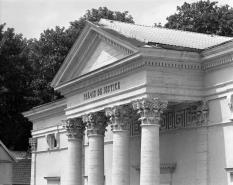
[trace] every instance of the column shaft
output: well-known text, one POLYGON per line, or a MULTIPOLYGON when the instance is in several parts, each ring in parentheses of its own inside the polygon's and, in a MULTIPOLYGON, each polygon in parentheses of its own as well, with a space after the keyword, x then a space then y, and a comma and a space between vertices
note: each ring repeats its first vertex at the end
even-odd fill
POLYGON ((33 152, 32 151, 31 158, 31 180, 30 184, 33 185, 35 185, 35 181, 36 169, 36 154, 33 152))
POLYGON ((68 156, 67 161, 68 159, 67 180, 67 185, 82 185, 82 178, 83 180, 82 173, 82 139, 75 138, 73 139, 69 139, 68 142, 68 156))
POLYGON ((104 185, 104 135, 89 135, 89 150, 88 159, 89 157, 88 164, 88 185, 104 185))
POLYGON ((129 185, 130 183, 130 165, 129 146, 129 131, 127 130, 121 130, 119 131, 113 131, 113 153, 112 180, 112 185, 129 185))
POLYGON ((145 125, 147 124, 142 124, 141 127, 142 127, 141 132, 141 157, 140 178, 140 185, 160 185, 160 167, 159 146, 159 125, 157 124, 151 124, 145 125))

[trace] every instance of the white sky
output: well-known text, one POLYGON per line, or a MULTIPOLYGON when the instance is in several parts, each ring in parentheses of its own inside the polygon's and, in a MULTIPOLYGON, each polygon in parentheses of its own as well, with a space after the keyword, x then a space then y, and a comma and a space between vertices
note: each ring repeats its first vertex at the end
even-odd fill
MULTIPOLYGON (((69 22, 72 21, 77 20, 86 13, 86 10, 94 8, 97 9, 104 6, 113 11, 129 11, 129 14, 133 16, 135 23, 144 25, 151 26, 155 23, 161 22, 163 25, 166 21, 166 17, 175 13, 177 6, 181 6, 185 1, 189 3, 196 2, 199 0, 107 0, 104 1, 100 0, 0 0, 0 24, 6 23, 7 27, 11 27, 15 28, 15 33, 22 33, 24 37, 28 38, 39 38, 40 34, 44 30, 48 28, 52 29, 56 26, 64 27, 69 28, 69 22)), ((233 7, 233 0, 219 0, 218 6, 227 4, 233 7)))

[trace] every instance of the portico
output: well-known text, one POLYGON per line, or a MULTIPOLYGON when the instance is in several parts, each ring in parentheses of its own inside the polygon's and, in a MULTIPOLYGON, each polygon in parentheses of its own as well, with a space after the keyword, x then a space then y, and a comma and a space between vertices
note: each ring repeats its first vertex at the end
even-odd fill
MULTIPOLYGON (((50 177, 57 180, 61 185, 185 185, 219 185, 219 179, 224 179, 224 185, 230 182, 230 166, 233 165, 230 155, 233 151, 229 144, 232 139, 228 127, 231 127, 231 108, 225 108, 225 103, 231 105, 231 79, 224 75, 232 70, 231 64, 226 62, 231 60, 220 60, 224 52, 228 53, 227 56, 233 55, 230 44, 222 45, 214 49, 205 50, 206 48, 223 43, 229 39, 222 37, 217 38, 206 35, 174 31, 173 36, 181 38, 175 41, 173 37, 169 37, 170 30, 159 28, 149 28, 141 26, 122 23, 115 21, 101 20, 100 23, 88 23, 67 57, 51 84, 54 89, 60 92, 66 99, 39 108, 25 114, 35 123, 32 134, 37 140, 38 145, 34 153, 36 157, 33 166, 33 185, 46 185, 45 180, 40 177, 50 177), (43 170, 40 162, 44 160, 46 155, 49 164, 59 165, 60 167, 43 170), (218 151, 224 161, 219 161, 215 155, 218 151), (52 143, 58 143, 60 145, 43 147, 47 141, 48 146, 52 143), (202 39, 206 40, 205 44, 198 42, 202 39), (221 80, 218 79, 219 74, 225 77, 221 80), (214 178, 217 172, 219 178, 214 178), (158 37, 161 33, 165 37, 158 37), (214 134, 218 135, 218 141, 214 134), (64 162, 60 162, 60 156, 64 162), (169 39, 164 40, 168 35, 169 39)), ((51 184, 48 180, 46 184, 51 184)))

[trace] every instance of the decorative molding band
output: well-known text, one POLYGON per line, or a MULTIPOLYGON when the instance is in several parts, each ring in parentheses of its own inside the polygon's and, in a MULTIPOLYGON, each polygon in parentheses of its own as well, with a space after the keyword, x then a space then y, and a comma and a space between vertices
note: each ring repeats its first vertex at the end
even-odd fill
MULTIPOLYGON (((90 86, 91 85, 95 85, 97 83, 105 81, 103 80, 108 80, 108 79, 122 74, 128 71, 130 71, 134 69, 136 69, 142 66, 143 64, 143 62, 142 61, 139 61, 132 63, 122 67, 116 69, 110 72, 106 72, 100 75, 96 76, 93 78, 86 80, 83 81, 79 83, 75 83, 75 84, 76 85, 72 87, 72 91, 73 89, 74 91, 79 89, 83 89, 90 86)), ((120 63, 122 60, 129 60, 127 59, 129 58, 125 59, 119 60, 120 63)), ((131 57, 135 57, 133 56, 128 56, 131 57)), ((75 80, 73 81, 75 82, 75 80)))
POLYGON ((92 31, 90 34, 92 34, 92 36, 91 40, 83 50, 82 54, 79 57, 79 61, 77 65, 74 70, 73 69, 71 75, 66 79, 70 80, 75 77, 76 73, 80 67, 80 64, 81 66, 83 62, 82 62, 86 57, 89 53, 91 49, 94 45, 94 44, 98 39, 99 37, 98 36, 99 34, 95 32, 92 31))
POLYGON ((233 61, 233 57, 229 58, 224 58, 224 59, 212 62, 209 62, 205 64, 203 64, 203 70, 209 69, 220 66, 226 64, 232 63, 233 61))
POLYGON ((149 66, 165 67, 175 68, 182 69, 180 68, 185 69, 201 70, 202 70, 202 65, 200 64, 191 64, 185 63, 187 64, 181 64, 176 62, 162 61, 143 61, 144 63, 144 65, 149 66))
POLYGON ((134 53, 135 52, 127 48, 122 46, 123 45, 118 44, 112 40, 111 40, 104 36, 100 34, 99 33, 99 38, 104 41, 108 43, 110 45, 118 50, 119 50, 125 53, 125 54, 129 54, 129 55, 134 53))
MULTIPOLYGON (((194 108, 188 108, 186 109, 182 109, 173 111, 169 111, 162 114, 161 117, 161 123, 160 132, 166 131, 170 131, 187 128, 194 128, 202 126, 207 126, 205 121, 203 119, 201 114, 196 113, 196 110, 192 109, 194 108)), ((131 120, 130 129, 130 136, 142 135, 141 134, 141 125, 140 121, 133 119, 131 120)), ((197 109, 197 112, 202 111, 197 109)))

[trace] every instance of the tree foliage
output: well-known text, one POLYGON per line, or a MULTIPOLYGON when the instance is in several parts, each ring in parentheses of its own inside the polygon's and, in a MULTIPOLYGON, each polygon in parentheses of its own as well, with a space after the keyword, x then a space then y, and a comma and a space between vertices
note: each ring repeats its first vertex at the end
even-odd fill
POLYGON ((190 4, 185 2, 182 6, 177 6, 177 13, 174 14, 166 18, 168 22, 165 25, 166 28, 176 29, 180 30, 196 32, 201 33, 214 34, 224 36, 233 36, 233 8, 229 7, 229 5, 220 6, 216 6, 218 2, 202 1, 203 0, 193 3, 190 4))
POLYGON ((56 26, 55 29, 48 29, 41 33, 40 38, 27 40, 23 38, 22 34, 16 34, 13 28, 9 28, 5 30, 5 24, 0 25, 0 117, 0 138, 7 147, 16 150, 27 150, 28 146, 28 139, 30 136, 30 132, 32 125, 21 113, 30 109, 35 106, 50 102, 61 98, 62 96, 52 88, 50 87, 50 83, 54 77, 67 55, 72 46, 84 28, 86 20, 93 22, 99 21, 102 18, 133 23, 133 18, 129 15, 127 11, 123 12, 112 11, 107 9, 106 7, 101 7, 98 9, 87 10, 86 14, 77 20, 70 22, 70 27, 67 29, 56 26))
POLYGON ((27 149, 28 138, 30 135, 31 124, 28 124, 28 121, 22 116, 21 112, 28 110, 33 101, 30 97, 31 97, 32 93, 32 89, 30 88, 30 84, 32 79, 30 78, 32 69, 27 59, 28 55, 27 41, 23 38, 21 34, 15 34, 13 29, 8 28, 5 32, 4 30, 5 24, 0 25, 0 118, 0 139, 10 148, 18 150, 23 149, 27 149))

